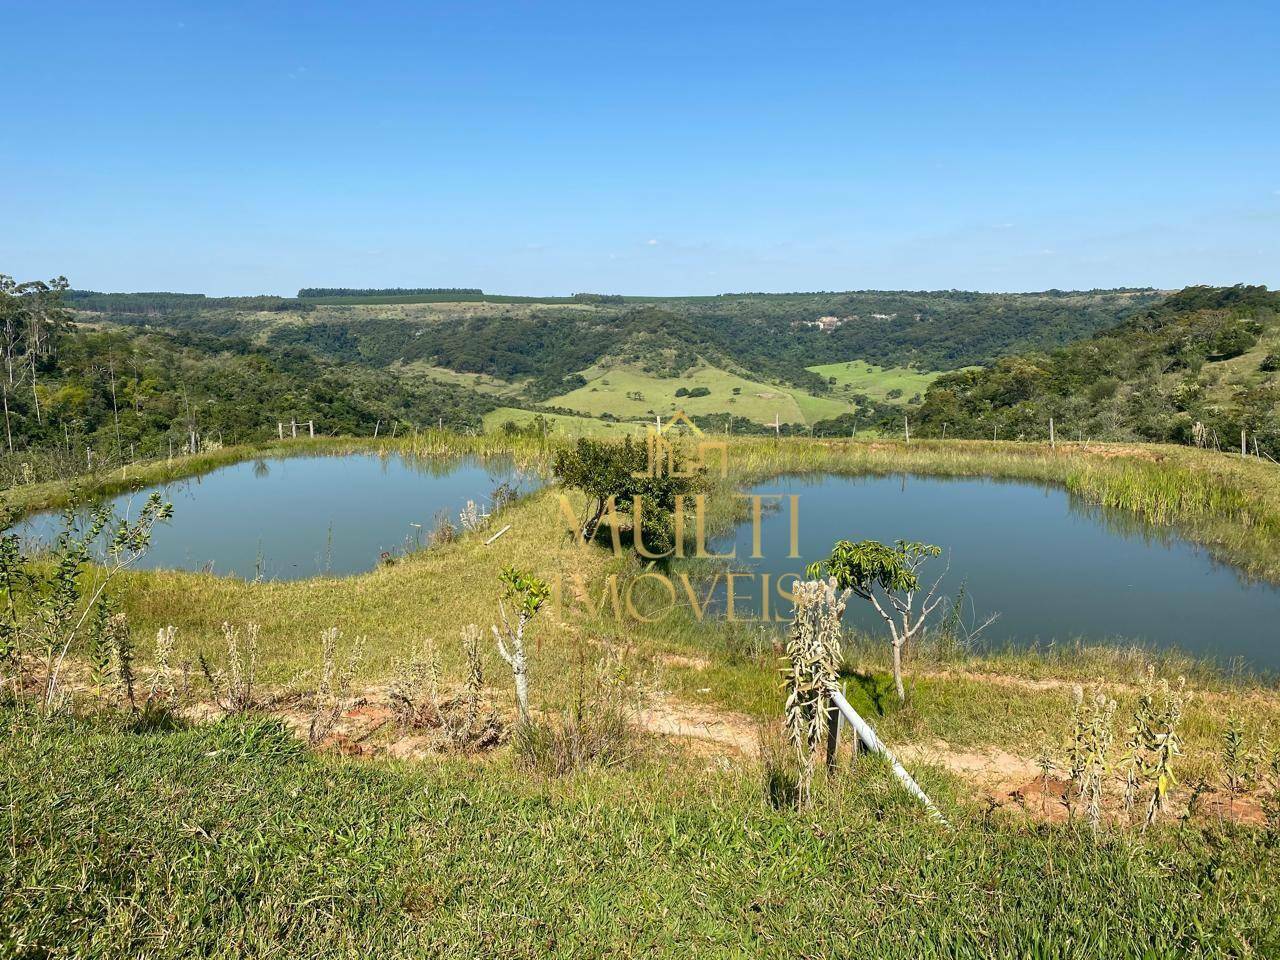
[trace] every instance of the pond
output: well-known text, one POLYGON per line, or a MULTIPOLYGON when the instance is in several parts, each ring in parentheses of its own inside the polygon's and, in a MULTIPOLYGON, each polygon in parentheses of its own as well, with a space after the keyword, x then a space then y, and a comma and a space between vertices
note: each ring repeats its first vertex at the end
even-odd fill
MULTIPOLYGON (((158 488, 174 505, 174 518, 157 526, 150 549, 137 567, 196 570, 248 578, 290 580, 319 575, 344 576, 373 569, 383 552, 395 553, 424 544, 441 513, 456 525, 469 499, 486 511, 496 486, 509 482, 517 492, 529 491, 541 483, 536 477, 520 473, 509 462, 468 460, 446 461, 371 455, 285 457, 243 462, 158 488)), ((25 521, 16 532, 47 543, 61 527, 60 514, 42 514, 25 521)), ((149 491, 117 497, 113 502, 118 512, 137 511, 149 491)))
MULTIPOLYGON (((752 560, 752 523, 744 522, 730 535, 712 540, 709 548, 718 553, 736 550, 735 566, 757 575, 802 573, 806 565, 827 555, 837 539, 918 540, 941 546, 944 554, 926 567, 936 575, 949 565, 943 585, 952 596, 964 585, 968 621, 977 623, 993 612, 1000 616, 980 637, 986 645, 1120 640, 1172 648, 1224 662, 1239 656, 1256 669, 1280 670, 1280 588, 1248 580, 1231 567, 1215 562, 1205 550, 1163 528, 1150 527, 1130 514, 1087 506, 1060 488, 986 480, 901 477, 779 477, 747 492, 798 496, 798 559, 789 559, 792 520, 788 499, 768 501, 761 522, 761 559, 752 560)), ((845 623, 879 632, 885 629, 870 605, 853 596, 845 623)), ((737 616, 759 615, 759 585, 751 580, 734 602, 737 616)))
MULTIPOLYGON (((740 619, 760 615, 759 575, 801 574, 808 563, 826 555, 836 539, 920 540, 941 546, 945 553, 926 568, 936 574, 948 566, 944 588, 952 597, 964 586, 966 621, 1000 616, 980 637, 986 645, 1120 641, 1175 648, 1221 661, 1239 657, 1257 669, 1280 670, 1280 588, 1250 580, 1166 528, 1155 528, 1122 511, 1105 511, 1082 503, 1060 488, 980 479, 827 476, 776 478, 747 492, 784 495, 766 503, 761 522, 762 559, 751 559, 753 525, 748 521, 709 545, 716 554, 736 550, 734 568, 756 575, 740 582, 733 609, 740 619), (788 558, 792 525, 788 496, 797 496, 796 533, 800 557, 788 558)), ((297 457, 243 462, 161 488, 175 506, 173 519, 159 526, 139 567, 199 570, 249 579, 288 580, 321 575, 344 576, 374 569, 381 555, 424 545, 441 514, 454 522, 469 499, 486 509, 498 484, 510 483, 519 493, 535 489, 542 481, 500 460, 436 460, 370 455, 297 457)), ((61 526, 58 515, 39 515, 17 528, 26 536, 47 542, 61 526)), ((878 632, 884 629, 867 603, 852 598, 845 623, 878 632)), ((118 511, 136 510, 146 496, 144 491, 115 499, 118 511)), ((709 613, 724 615, 724 593, 715 591, 709 613)), ((773 615, 787 614, 774 589, 773 615)))

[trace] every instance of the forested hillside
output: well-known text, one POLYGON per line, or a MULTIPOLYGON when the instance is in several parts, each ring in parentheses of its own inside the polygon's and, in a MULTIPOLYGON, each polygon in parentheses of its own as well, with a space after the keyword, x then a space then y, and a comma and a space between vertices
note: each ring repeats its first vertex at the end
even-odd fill
POLYGON ((1280 294, 1259 286, 1189 287, 1106 332, 1053 351, 1002 358, 989 368, 943 375, 930 386, 914 419, 921 435, 940 435, 945 424, 949 436, 1045 437, 1052 416, 1060 436, 1167 441, 1239 449, 1241 431, 1248 433, 1250 450, 1256 438, 1260 451, 1280 455, 1280 294))
MULTIPOLYGON (((827 389, 826 379, 805 369, 810 366, 859 359, 883 366, 939 371, 988 362, 1009 353, 1054 347, 1108 328, 1160 298, 1152 289, 1024 294, 980 294, 955 291, 752 294, 646 300, 580 293, 569 302, 494 298, 423 291, 421 304, 405 304, 415 297, 387 290, 382 306, 363 297, 357 305, 294 300, 237 305, 226 300, 176 299, 168 310, 156 294, 114 305, 107 295, 83 296, 74 303, 123 323, 154 323, 220 335, 235 333, 284 345, 303 346, 334 359, 383 366, 404 360, 510 380, 529 378, 539 381, 532 398, 551 396, 582 384, 559 382, 602 362, 635 364, 650 373, 674 376, 701 359, 734 373, 786 383, 819 394, 827 389), (829 317, 826 329, 814 324, 829 317)), ((343 288, 316 288, 303 293, 377 293, 343 288)))
POLYGON ((220 336, 168 329, 117 327, 98 329, 74 324, 55 284, 17 284, 0 277, 0 323, 6 367, 0 382, 2 448, 15 461, 58 455, 84 465, 87 447, 98 460, 129 459, 181 451, 195 432, 200 447, 271 438, 279 421, 314 420, 318 431, 328 434, 370 434, 380 420, 386 430, 444 422, 456 428, 479 428, 483 414, 494 406, 490 400, 466 388, 320 357, 307 350, 256 343, 233 332, 220 336))
POLYGON ((692 395, 697 416, 762 429, 776 418, 793 429, 840 435, 867 428, 892 429, 907 409, 920 435, 1042 436, 1052 415, 1063 435, 1236 443, 1242 426, 1268 450, 1275 446, 1275 296, 1262 288, 1190 289, 1169 297, 1145 289, 1000 295, 958 292, 862 292, 640 299, 589 293, 547 302, 488 296, 462 288, 311 288, 298 292, 314 302, 270 296, 218 298, 172 293, 109 294, 10 284, 3 303, 9 347, 5 449, 52 448, 155 454, 186 442, 193 430, 206 442, 258 439, 273 433, 277 420, 315 420, 322 433, 369 433, 379 421, 479 428, 484 414, 502 404, 610 418, 654 416, 692 395), (864 375, 928 383, 927 372, 988 363, 940 377, 920 402, 919 389, 852 392, 839 381, 852 360, 876 365, 864 375), (386 302, 326 303, 333 296, 386 302))

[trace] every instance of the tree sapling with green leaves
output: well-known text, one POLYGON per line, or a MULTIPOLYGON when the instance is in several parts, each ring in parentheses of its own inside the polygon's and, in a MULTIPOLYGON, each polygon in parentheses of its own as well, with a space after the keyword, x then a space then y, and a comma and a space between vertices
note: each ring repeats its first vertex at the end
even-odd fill
POLYGON ((103 599, 112 580, 144 555, 149 546, 154 525, 172 516, 172 505, 156 494, 150 495, 134 519, 117 517, 109 506, 98 507, 82 522, 74 504, 65 509, 63 528, 50 546, 48 563, 30 564, 24 555, 17 534, 5 533, 0 539, 0 586, 6 595, 0 609, 0 659, 6 669, 12 671, 16 689, 20 689, 24 657, 38 657, 42 664, 40 704, 47 712, 61 700, 60 675, 68 651, 80 639, 95 616, 105 625, 103 599))
POLYGON ((607 514, 613 524, 615 551, 619 549, 616 519, 620 512, 633 514, 633 543, 642 556, 652 559, 671 553, 680 532, 675 530, 673 517, 678 497, 695 492, 699 489, 701 477, 693 475, 679 447, 668 447, 661 469, 651 469, 649 448, 627 437, 620 443, 582 437, 572 446, 557 451, 553 463, 554 475, 563 488, 581 490, 588 498, 587 514, 580 524, 578 534, 583 541, 591 541, 607 514))
POLYGON ((945 597, 937 592, 943 577, 936 579, 917 607, 917 599, 921 586, 920 571, 926 561, 941 554, 940 547, 919 542, 899 540, 892 546, 873 540, 854 542, 842 540, 835 544, 829 557, 810 566, 809 577, 818 579, 824 570, 835 578, 837 585, 870 602, 889 628, 892 643, 894 683, 900 702, 905 702, 905 691, 902 678, 902 662, 904 650, 913 639, 924 639, 928 619, 945 597))
POLYGON ((508 565, 501 570, 500 579, 505 587, 504 596, 498 600, 502 627, 493 624, 492 629, 500 655, 512 669, 520 720, 527 725, 531 720, 528 702, 528 670, 524 644, 524 634, 527 625, 541 610, 551 595, 550 586, 540 577, 508 565), (516 617, 514 625, 508 614, 504 600, 512 601, 516 617))

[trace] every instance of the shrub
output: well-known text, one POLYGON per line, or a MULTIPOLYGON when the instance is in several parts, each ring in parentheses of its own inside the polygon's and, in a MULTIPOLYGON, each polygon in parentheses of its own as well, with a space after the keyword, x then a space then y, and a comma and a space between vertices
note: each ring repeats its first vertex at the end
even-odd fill
POLYGON ((255 688, 258 645, 259 625, 254 623, 247 624, 242 634, 240 629, 224 621, 222 628, 226 657, 226 669, 217 672, 202 654, 199 659, 200 666, 209 685, 214 702, 227 714, 243 713, 261 706, 256 697, 255 688))
POLYGON ((517 755, 529 767, 549 775, 560 776, 590 766, 615 766, 628 762, 637 752, 636 736, 631 720, 642 696, 640 685, 629 681, 619 656, 610 653, 588 668, 583 658, 579 657, 572 704, 556 719, 522 722, 512 735, 517 755))
POLYGON ((351 697, 351 685, 363 659, 364 638, 359 636, 345 658, 339 659, 338 648, 340 633, 335 626, 321 632, 321 666, 317 689, 313 698, 313 711, 308 729, 309 743, 316 744, 327 738, 344 710, 348 708, 351 697))
POLYGON ((398 666, 388 691, 392 709, 402 729, 422 729, 439 731, 446 746, 466 753, 494 748, 506 738, 506 727, 486 695, 483 664, 480 652, 481 630, 472 623, 462 629, 461 635, 467 666, 467 676, 459 693, 454 696, 444 696, 441 691, 439 657, 434 645, 428 642, 416 656, 398 666))

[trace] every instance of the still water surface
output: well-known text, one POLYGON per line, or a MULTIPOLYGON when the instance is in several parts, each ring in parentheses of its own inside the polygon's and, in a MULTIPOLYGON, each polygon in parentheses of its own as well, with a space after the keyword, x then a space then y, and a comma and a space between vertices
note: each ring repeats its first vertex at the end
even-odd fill
MULTIPOLYGON (((469 499, 487 511, 493 489, 505 480, 524 492, 539 485, 537 478, 521 474, 508 463, 470 460, 444 462, 395 456, 353 455, 285 458, 243 462, 159 488, 174 505, 174 518, 157 526, 150 549, 137 567, 197 570, 238 577, 288 580, 327 574, 339 576, 372 570, 383 551, 394 553, 425 541, 441 512, 454 524, 469 499)), ((47 542, 62 525, 59 515, 40 515, 26 522, 18 532, 47 542)), ((117 512, 137 511, 150 491, 118 497, 114 502, 117 512)))
MULTIPOLYGON (((836 539, 921 540, 941 546, 945 555, 930 566, 939 571, 949 560, 946 588, 952 595, 964 584, 970 621, 998 612, 999 620, 982 635, 987 644, 1125 640, 1178 648, 1223 661, 1239 656, 1258 669, 1280 670, 1280 588, 1250 581, 1167 529, 1150 527, 1129 514, 1085 506, 1059 488, 979 479, 781 477, 754 487, 751 493, 797 495, 800 559, 789 558, 791 512, 784 508, 766 512, 762 519, 763 559, 751 560, 752 533, 749 521, 711 544, 716 553, 736 549, 735 567, 758 575, 739 590, 734 612, 744 618, 759 610, 758 574, 802 573, 807 563, 826 555, 836 539)), ((542 482, 502 462, 466 460, 446 462, 368 455, 285 458, 244 462, 163 488, 175 508, 173 519, 157 528, 152 547, 139 566, 207 571, 246 578, 295 579, 324 574, 347 575, 373 569, 382 551, 396 552, 423 542, 442 513, 454 523, 469 498, 486 507, 495 487, 504 480, 527 492, 542 482)), ((845 622, 878 631, 883 628, 867 604, 853 598, 845 622)), ((32 517, 21 529, 34 538, 48 539, 58 530, 58 516, 32 517)), ((137 509, 146 493, 117 498, 117 510, 137 509)), ((775 602, 774 614, 790 613, 775 602)))
MULTIPOLYGON (((799 559, 790 559, 790 514, 786 498, 762 518, 762 559, 752 560, 752 524, 743 522, 732 535, 711 541, 715 552, 737 551, 736 567, 755 573, 801 573, 808 563, 825 557, 837 539, 919 540, 941 546, 945 553, 927 567, 939 572, 950 562, 945 582, 953 595, 964 583, 970 620, 998 612, 999 620, 982 635, 989 644, 1128 639, 1156 646, 1175 646, 1192 653, 1225 661, 1240 656, 1256 668, 1280 670, 1280 588, 1247 580, 1233 568, 1213 561, 1208 552, 1163 528, 1153 528, 1129 514, 1086 506, 1060 488, 979 479, 780 477, 751 489, 752 493, 798 495, 799 559)), ((879 631, 885 629, 869 604, 852 597, 845 623, 879 631)), ((759 610, 758 586, 734 602, 740 617, 759 610)))

